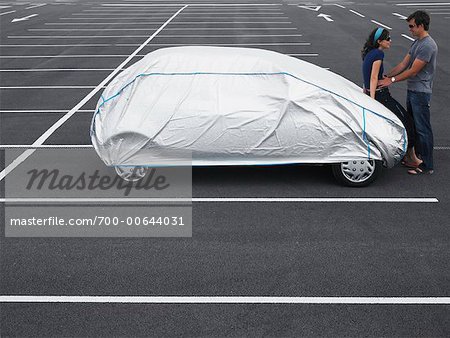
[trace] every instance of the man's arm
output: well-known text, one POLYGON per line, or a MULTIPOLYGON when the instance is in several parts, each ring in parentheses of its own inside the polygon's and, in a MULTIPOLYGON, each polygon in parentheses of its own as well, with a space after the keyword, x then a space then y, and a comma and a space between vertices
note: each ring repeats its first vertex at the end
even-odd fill
MULTIPOLYGON (((422 70, 427 63, 427 62, 423 61, 419 59, 415 59, 415 60, 410 68, 406 70, 395 76, 395 82, 404 80, 414 76, 422 70)), ((393 82, 391 76, 390 78, 391 71, 387 77, 379 81, 378 84, 379 86, 384 87, 391 85, 393 82)))
POLYGON ((410 54, 407 54, 401 62, 387 73, 386 76, 388 77, 392 77, 397 75, 404 71, 407 67, 409 63, 410 59, 410 54))

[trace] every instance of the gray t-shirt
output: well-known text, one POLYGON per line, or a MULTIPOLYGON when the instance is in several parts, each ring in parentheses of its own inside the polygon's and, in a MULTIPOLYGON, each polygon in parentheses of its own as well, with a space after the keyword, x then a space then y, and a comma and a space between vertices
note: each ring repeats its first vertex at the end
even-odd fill
POLYGON ((430 35, 420 40, 418 39, 414 41, 409 51, 411 57, 408 69, 412 66, 413 62, 418 59, 427 63, 417 75, 410 77, 407 81, 407 89, 413 91, 431 93, 432 91, 433 79, 436 66, 436 58, 438 50, 437 45, 430 35))

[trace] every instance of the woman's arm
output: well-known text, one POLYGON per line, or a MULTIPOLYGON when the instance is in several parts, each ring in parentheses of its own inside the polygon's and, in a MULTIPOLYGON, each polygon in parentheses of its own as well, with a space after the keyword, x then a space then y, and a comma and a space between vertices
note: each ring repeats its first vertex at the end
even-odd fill
POLYGON ((372 65, 372 69, 370 79, 370 86, 369 90, 370 92, 370 96, 375 99, 375 93, 378 83, 378 76, 382 62, 382 60, 375 60, 372 65))

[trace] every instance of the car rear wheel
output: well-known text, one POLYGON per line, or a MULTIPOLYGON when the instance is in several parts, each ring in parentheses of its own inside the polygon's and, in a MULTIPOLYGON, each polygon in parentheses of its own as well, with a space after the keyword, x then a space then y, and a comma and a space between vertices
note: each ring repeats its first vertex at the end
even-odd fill
POLYGON ((147 172, 147 168, 145 167, 132 167, 116 166, 115 168, 116 172, 123 180, 133 182, 137 181, 141 179, 145 176, 147 172))
POLYGON ((382 165, 380 161, 370 160, 354 160, 352 161, 344 162, 332 165, 333 173, 338 182, 344 185, 354 187, 362 187, 367 186, 373 182, 379 175, 382 169, 382 165))

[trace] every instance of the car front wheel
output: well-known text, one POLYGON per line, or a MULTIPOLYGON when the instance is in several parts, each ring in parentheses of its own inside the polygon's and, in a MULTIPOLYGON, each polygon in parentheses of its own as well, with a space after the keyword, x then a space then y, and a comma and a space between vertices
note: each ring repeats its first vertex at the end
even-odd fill
POLYGON ((344 185, 352 187, 362 187, 367 186, 373 182, 379 175, 382 169, 382 164, 380 161, 372 160, 353 160, 351 161, 334 164, 332 166, 333 173, 338 182, 344 185))
POLYGON ((129 182, 133 182, 137 181, 141 179, 145 176, 147 172, 147 168, 145 167, 135 167, 129 166, 131 167, 116 166, 115 169, 117 174, 124 180, 129 182))

